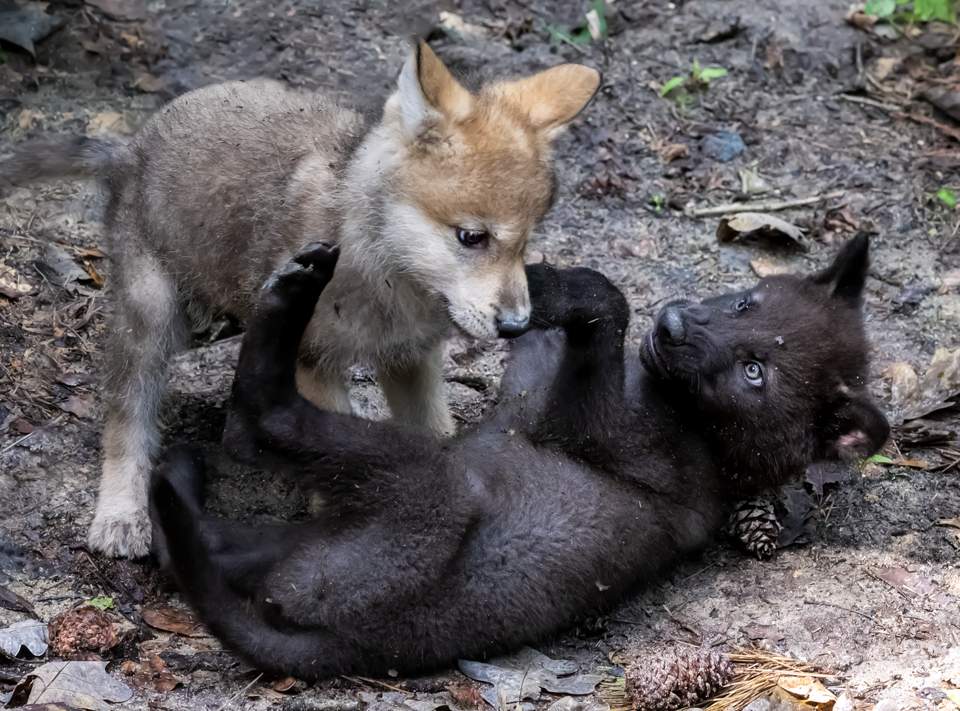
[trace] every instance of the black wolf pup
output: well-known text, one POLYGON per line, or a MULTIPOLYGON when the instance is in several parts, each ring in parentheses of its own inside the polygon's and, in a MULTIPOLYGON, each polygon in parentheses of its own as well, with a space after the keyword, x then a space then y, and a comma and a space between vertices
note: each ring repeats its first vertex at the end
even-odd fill
POLYGON ((501 652, 553 633, 593 606, 616 601, 632 588, 707 544, 722 525, 736 496, 783 482, 815 460, 869 456, 885 442, 890 427, 866 394, 867 350, 860 310, 869 242, 864 235, 846 245, 830 268, 814 277, 774 276, 750 290, 698 303, 674 302, 664 308, 629 375, 623 353, 629 309, 622 295, 604 276, 587 269, 558 270, 542 265, 527 267, 535 330, 516 341, 502 384, 501 409, 487 422, 442 444, 411 428, 320 410, 296 392, 296 350, 320 293, 334 273, 337 248, 312 246, 266 284, 243 344, 223 446, 238 461, 285 471, 324 496, 327 506, 321 517, 307 524, 250 527, 202 515, 202 464, 183 446, 167 452, 152 486, 153 517, 163 530, 172 569, 180 588, 222 642, 264 670, 310 679, 348 673, 414 672, 485 653, 501 652))

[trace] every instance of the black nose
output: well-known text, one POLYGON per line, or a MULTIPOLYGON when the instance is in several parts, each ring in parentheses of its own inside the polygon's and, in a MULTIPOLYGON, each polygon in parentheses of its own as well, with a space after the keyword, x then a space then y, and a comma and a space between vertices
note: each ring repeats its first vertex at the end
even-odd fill
POLYGON ((659 319, 658 330, 658 337, 662 340, 667 340, 674 345, 681 345, 684 341, 685 335, 683 317, 681 310, 675 306, 669 306, 664 311, 659 319))
POLYGON ((528 330, 529 324, 529 315, 520 316, 512 311, 506 311, 496 320, 499 336, 502 338, 514 338, 523 334, 528 330))

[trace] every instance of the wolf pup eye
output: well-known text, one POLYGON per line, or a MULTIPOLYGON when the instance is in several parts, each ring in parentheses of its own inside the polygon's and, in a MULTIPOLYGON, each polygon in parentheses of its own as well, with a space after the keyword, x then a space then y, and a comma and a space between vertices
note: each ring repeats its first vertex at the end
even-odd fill
POLYGON ((744 365, 744 372, 747 379, 752 385, 758 386, 762 384, 762 370, 760 365, 755 362, 749 362, 744 365))
POLYGON ((735 303, 734 307, 735 311, 740 312, 746 310, 748 306, 748 301, 745 299, 740 299, 735 303))
POLYGON ((480 230, 469 230, 461 228, 456 228, 457 237, 461 244, 470 248, 478 248, 485 245, 489 236, 488 232, 480 230))

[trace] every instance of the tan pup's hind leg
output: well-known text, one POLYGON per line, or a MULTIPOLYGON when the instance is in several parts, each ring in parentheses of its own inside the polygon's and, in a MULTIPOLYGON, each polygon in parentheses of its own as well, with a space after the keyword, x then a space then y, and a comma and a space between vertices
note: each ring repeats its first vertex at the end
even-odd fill
POLYGON ((158 414, 166 378, 167 362, 171 354, 179 349, 188 331, 187 318, 179 306, 175 283, 149 255, 139 255, 127 263, 119 281, 119 306, 111 355, 114 361, 107 387, 110 408, 104 433, 104 461, 96 513, 88 535, 88 546, 111 556, 140 557, 150 553, 151 529, 148 512, 148 488, 153 460, 159 445, 158 414))
POLYGON ((301 361, 297 363, 296 378, 297 390, 301 395, 319 408, 324 410, 348 414, 352 413, 352 406, 348 386, 341 378, 333 376, 315 367, 301 361))
POLYGON ((420 363, 408 367, 389 370, 382 369, 378 372, 380 384, 384 391, 392 412, 394 420, 424 430, 432 432, 441 437, 450 436, 455 433, 455 425, 447 405, 443 378, 442 347, 438 346, 428 352, 420 363))
MULTIPOLYGON (((341 378, 331 377, 328 373, 305 363, 300 360, 297 364, 296 379, 297 390, 302 396, 321 409, 348 414, 353 412, 348 386, 341 378)), ((312 516, 317 517, 321 514, 324 503, 322 495, 313 491, 309 496, 308 510, 312 516)))

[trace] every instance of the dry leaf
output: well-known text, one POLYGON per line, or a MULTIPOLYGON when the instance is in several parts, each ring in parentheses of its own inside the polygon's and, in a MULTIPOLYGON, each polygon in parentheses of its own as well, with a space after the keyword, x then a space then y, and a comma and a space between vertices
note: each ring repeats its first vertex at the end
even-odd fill
POLYGON ((149 625, 158 629, 191 637, 209 636, 209 632, 204 628, 200 619, 194 611, 187 609, 180 609, 165 605, 156 605, 143 608, 143 619, 149 625))
POLYGON ((960 529, 960 518, 952 518, 950 519, 941 519, 937 522, 940 525, 952 527, 960 529))
POLYGON ((0 585, 0 607, 17 612, 22 612, 36 619, 37 615, 31 603, 25 599, 4 586, 0 585))
POLYGON ((155 93, 163 90, 166 86, 166 81, 161 77, 157 77, 147 73, 140 73, 134 82, 133 86, 141 91, 148 93, 155 93))
POLYGON ((49 642, 48 628, 45 623, 35 620, 28 620, 15 623, 4 629, 0 629, 0 650, 11 657, 15 657, 20 654, 22 648, 27 650, 34 656, 40 656, 46 652, 49 642))
POLYGON ((85 419, 92 419, 95 415, 95 401, 93 395, 75 395, 56 405, 63 411, 72 413, 78 417, 85 419))
POLYGON ((767 45, 765 53, 765 59, 763 65, 766 69, 770 69, 776 66, 783 67, 784 65, 783 49, 777 43, 772 43, 767 45))
POLYGON ((21 275, 13 268, 0 263, 0 294, 10 298, 16 298, 27 295, 33 291, 34 287, 23 279, 21 275))
POLYGON ((809 703, 814 704, 822 708, 831 708, 836 701, 836 697, 831 693, 817 680, 811 677, 801 676, 780 676, 776 683, 785 690, 809 703))
POLYGON ((775 264, 771 258, 767 257, 762 257, 755 260, 751 260, 750 264, 755 273, 761 278, 778 274, 790 274, 794 272, 790 267, 775 264))
POLYGON ((719 243, 726 243, 731 241, 741 234, 755 232, 785 236, 792 240, 804 251, 808 251, 809 246, 801 229, 792 224, 768 214, 744 212, 731 216, 721 218, 718 226, 717 235, 719 243))
POLYGON ((287 677, 287 678, 275 680, 269 684, 269 688, 281 693, 289 691, 296 683, 296 679, 293 677, 287 677))
POLYGON ((105 283, 104 277, 102 275, 90 261, 85 259, 83 262, 83 266, 89 277, 93 282, 93 288, 102 289, 105 283))
POLYGON ((92 711, 112 711, 110 703, 122 703, 132 698, 132 690, 121 682, 117 681, 105 672, 106 662, 51 662, 34 669, 19 682, 13 693, 14 697, 23 698, 28 693, 27 703, 60 703, 92 711))
POLYGON ((756 640, 767 639, 776 642, 783 640, 784 636, 776 626, 753 623, 741 628, 742 632, 750 639, 756 640))
POLYGON ((132 133, 132 129, 124 115, 116 112, 104 112, 98 114, 91 119, 87 125, 86 134, 91 137, 112 134, 127 134, 132 133))
POLYGON ((651 148, 658 153, 663 160, 668 163, 676 159, 690 157, 689 147, 685 144, 681 143, 672 143, 665 137, 655 141, 651 144, 651 148))
POLYGON ((171 691, 177 686, 182 685, 182 681, 169 671, 164 661, 158 656, 150 653, 144 661, 139 664, 128 663, 134 666, 121 669, 127 674, 132 676, 131 683, 138 688, 152 690, 165 693, 171 691))
POLYGON ((879 579, 884 581, 909 596, 928 595, 934 592, 934 588, 930 580, 918 573, 908 571, 902 568, 889 566, 883 566, 874 570, 873 574, 879 579))
POLYGON ((643 240, 638 244, 626 240, 618 239, 612 241, 609 246, 611 251, 616 255, 622 258, 633 257, 644 257, 657 256, 658 252, 656 244, 653 240, 643 240))
POLYGON ((960 288, 960 269, 956 269, 941 275, 941 283, 937 292, 939 296, 955 292, 960 288))
POLYGON ((892 381, 891 386, 891 403, 894 414, 894 425, 899 425, 904 421, 918 418, 935 411, 953 406, 953 399, 960 394, 960 348, 952 353, 945 348, 936 349, 929 367, 923 376, 919 377, 914 369, 908 363, 898 363, 891 365, 887 372, 892 381))

